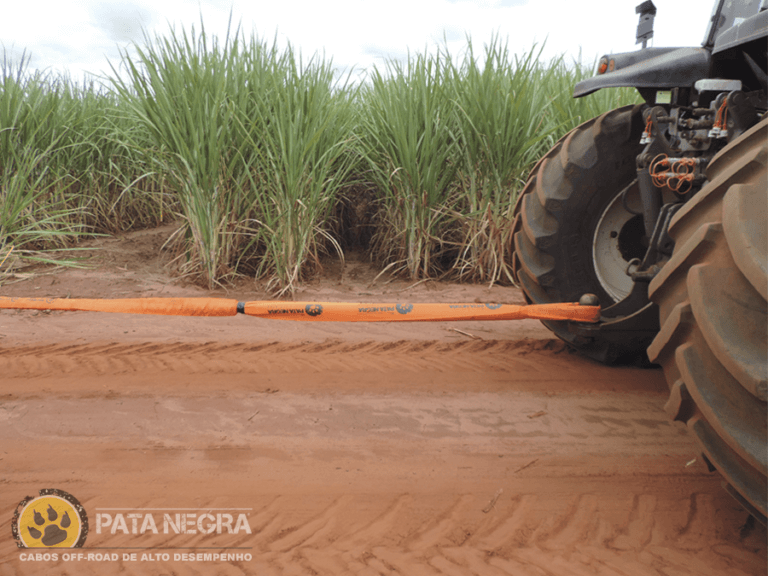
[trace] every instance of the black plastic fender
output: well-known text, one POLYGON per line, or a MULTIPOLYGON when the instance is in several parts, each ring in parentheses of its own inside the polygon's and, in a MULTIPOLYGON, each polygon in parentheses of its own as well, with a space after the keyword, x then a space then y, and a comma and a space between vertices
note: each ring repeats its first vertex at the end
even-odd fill
MULTIPOLYGON (((587 79, 577 83, 574 89, 574 97, 582 97, 603 88, 616 87, 625 87, 665 89, 693 86, 696 81, 708 76, 711 58, 711 53, 707 48, 679 48, 669 51, 663 50, 650 53, 649 57, 623 68, 587 79)), ((634 53, 613 55, 606 58, 628 58, 630 54, 642 56, 645 51, 641 51, 634 53)))

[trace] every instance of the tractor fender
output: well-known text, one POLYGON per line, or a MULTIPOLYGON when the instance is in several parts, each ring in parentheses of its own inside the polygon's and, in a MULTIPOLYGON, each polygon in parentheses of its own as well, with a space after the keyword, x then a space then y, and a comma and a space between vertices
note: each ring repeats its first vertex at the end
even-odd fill
POLYGON ((701 47, 696 48, 686 47, 684 48, 673 48, 647 49, 634 52, 604 56, 609 61, 614 60, 613 70, 577 83, 574 89, 574 97, 586 96, 602 88, 623 87, 666 89, 692 86, 699 79, 708 77, 712 55, 708 49, 701 47))

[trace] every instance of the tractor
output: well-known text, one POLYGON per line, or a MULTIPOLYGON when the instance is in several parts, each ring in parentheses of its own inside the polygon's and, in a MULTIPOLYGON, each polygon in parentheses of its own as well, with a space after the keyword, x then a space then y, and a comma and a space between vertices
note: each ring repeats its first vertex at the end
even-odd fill
POLYGON ((768 0, 716 0, 701 47, 647 48, 657 9, 650 0, 637 6, 639 51, 602 56, 595 76, 575 84, 574 97, 582 97, 606 87, 634 87, 644 103, 615 109, 586 122, 566 134, 534 167, 515 205, 513 273, 529 304, 575 301, 602 306, 601 320, 593 325, 562 321, 543 322, 554 334, 582 353, 604 363, 631 362, 661 365, 671 393, 664 409, 672 420, 684 423, 696 440, 708 468, 724 476, 726 489, 758 520, 766 524, 768 451, 767 438, 768 308, 768 235, 768 0))

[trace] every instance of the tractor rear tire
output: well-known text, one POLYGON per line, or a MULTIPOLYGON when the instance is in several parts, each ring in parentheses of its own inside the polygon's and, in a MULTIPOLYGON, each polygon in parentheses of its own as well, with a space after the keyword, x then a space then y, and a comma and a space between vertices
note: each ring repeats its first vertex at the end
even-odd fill
MULTIPOLYGON (((629 212, 622 207, 622 192, 636 180, 636 158, 643 148, 640 141, 644 126, 642 115, 644 104, 616 109, 584 123, 567 134, 535 166, 515 206, 513 275, 529 303, 540 304, 577 301, 586 293, 595 294, 604 310, 627 296, 634 284, 625 272, 630 259, 645 255, 643 217, 629 212)), ((586 355, 604 363, 627 362, 647 362, 646 349, 658 329, 658 313, 643 292, 640 306, 610 325, 586 326, 571 322, 547 321, 542 322, 560 338, 586 355)))
POLYGON ((649 359, 663 367, 671 393, 665 408, 671 419, 684 423, 696 439, 711 470, 717 469, 728 482, 727 490, 754 516, 765 523, 768 488, 766 474, 768 467, 766 381, 768 370, 768 308, 766 301, 768 290, 768 237, 765 229, 768 217, 768 118, 763 120, 717 154, 707 168, 708 184, 676 213, 670 224, 669 234, 676 241, 673 255, 649 285, 650 298, 660 306, 661 329, 648 350, 649 359))

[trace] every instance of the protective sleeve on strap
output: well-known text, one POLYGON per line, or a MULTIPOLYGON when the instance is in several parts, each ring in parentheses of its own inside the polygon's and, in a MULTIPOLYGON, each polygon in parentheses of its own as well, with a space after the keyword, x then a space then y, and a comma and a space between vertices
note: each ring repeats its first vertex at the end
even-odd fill
POLYGON ((253 301, 245 303, 245 314, 263 318, 302 321, 375 322, 405 322, 483 320, 511 320, 528 318, 554 320, 569 320, 583 322, 598 322, 600 315, 600 306, 581 306, 575 303, 532 305, 508 305, 489 303, 390 303, 375 304, 330 302, 286 302, 253 301))
POLYGON ((237 312, 237 301, 228 299, 206 298, 150 298, 128 299, 73 299, 0 297, 0 308, 13 309, 88 311, 181 316, 234 316, 237 312))
POLYGON ((156 298, 103 300, 97 299, 69 299, 0 297, 0 309, 73 310, 185 316, 233 316, 239 313, 262 318, 305 321, 358 322, 404 322, 490 320, 510 320, 527 318, 551 320, 566 320, 582 322, 598 322, 600 317, 600 306, 581 306, 575 303, 563 303, 522 306, 490 303, 395 303, 287 302, 261 301, 239 302, 235 300, 208 298, 156 298))

